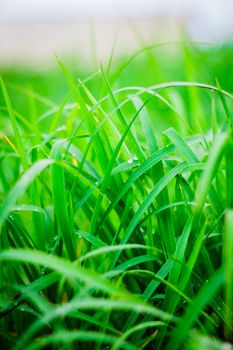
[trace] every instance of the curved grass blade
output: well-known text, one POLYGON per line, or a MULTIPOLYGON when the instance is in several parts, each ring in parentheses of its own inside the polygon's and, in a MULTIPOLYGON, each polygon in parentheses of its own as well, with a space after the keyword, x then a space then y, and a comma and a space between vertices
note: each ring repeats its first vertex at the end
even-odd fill
MULTIPOLYGON (((59 344, 63 344, 67 347, 70 343, 74 345, 76 341, 88 343, 88 347, 92 343, 102 343, 108 346, 112 345, 118 339, 114 336, 103 333, 96 332, 88 330, 89 331, 63 331, 59 331, 52 335, 46 337, 40 338, 35 342, 30 344, 27 348, 29 350, 36 350, 43 349, 47 347, 59 344)), ((125 342, 122 340, 121 345, 121 349, 137 350, 135 349, 137 348, 130 344, 125 342)))
POLYGON ((40 160, 33 164, 31 168, 28 169, 16 184, 11 190, 7 196, 1 208, 0 209, 0 229, 3 224, 9 213, 14 207, 19 197, 23 195, 27 188, 30 184, 40 173, 42 171, 47 167, 53 163, 53 160, 45 159, 47 160, 40 160))
POLYGON ((232 326, 233 322, 233 270, 232 266, 233 244, 233 209, 226 211, 225 218, 225 231, 224 236, 223 259, 223 266, 225 274, 225 318, 227 321, 224 332, 227 340, 232 341, 232 327, 226 325, 228 324, 232 326))
POLYGON ((155 317, 158 317, 165 322, 172 319, 177 323, 177 319, 163 311, 158 310, 153 307, 137 302, 133 301, 132 299, 124 300, 115 300, 95 298, 86 298, 83 300, 78 298, 72 300, 67 303, 57 307, 47 313, 40 319, 34 322, 27 330, 18 343, 17 349, 23 349, 33 336, 43 327, 45 323, 50 323, 58 317, 65 317, 72 313, 75 310, 101 310, 105 312, 121 310, 125 311, 131 310, 135 310, 140 313, 147 313, 155 317))
POLYGON ((16 120, 14 112, 9 95, 8 94, 6 87, 3 80, 1 76, 0 77, 0 85, 2 90, 6 105, 10 118, 14 133, 18 150, 18 152, 22 161, 22 163, 24 167, 24 169, 27 169, 28 167, 28 163, 21 136, 20 136, 16 120))
MULTIPOLYGON (((59 224, 60 232, 62 236, 68 255, 71 260, 75 260, 76 257, 74 240, 73 236, 72 227, 70 223, 67 207, 66 193, 64 172, 64 168, 57 164, 52 164, 51 169, 52 190, 53 196, 53 201, 55 212, 56 217, 59 224)), ((51 151, 51 158, 57 161, 61 161, 63 157, 62 156, 62 150, 64 146, 64 141, 60 142, 57 142, 53 147, 51 151)))
POLYGON ((222 268, 214 274, 210 280, 200 291, 193 301, 186 310, 184 315, 179 321, 176 328, 174 330, 169 341, 168 345, 166 346, 166 350, 174 349, 172 350, 178 350, 183 342, 187 336, 188 332, 198 319, 199 315, 206 305, 209 303, 223 283, 224 281, 224 274, 222 268))
MULTIPOLYGON (((168 184, 184 167, 187 164, 184 162, 179 164, 174 168, 167 174, 155 185, 153 189, 148 195, 135 214, 130 223, 126 231, 122 240, 121 239, 121 244, 123 244, 127 243, 131 236, 134 230, 141 218, 144 213, 154 200, 156 197, 168 184)), ((161 237, 166 248, 166 251, 168 255, 172 254, 173 251, 171 238, 172 239, 174 239, 174 237, 161 237)), ((118 253, 115 259, 113 260, 112 267, 114 267, 116 263, 119 258, 120 254, 118 253)))
MULTIPOLYGON (((104 193, 109 182, 111 175, 112 170, 117 157, 123 143, 128 133, 129 133, 134 122, 138 116, 140 112, 144 107, 151 99, 153 97, 151 97, 145 101, 140 107, 137 111, 128 126, 126 123, 127 126, 119 142, 113 153, 111 158, 106 168, 105 174, 100 189, 101 193, 104 193)), ((97 199, 97 201, 94 209, 93 216, 91 221, 90 228, 91 233, 95 232, 95 228, 99 214, 101 203, 102 195, 100 195, 97 199)))

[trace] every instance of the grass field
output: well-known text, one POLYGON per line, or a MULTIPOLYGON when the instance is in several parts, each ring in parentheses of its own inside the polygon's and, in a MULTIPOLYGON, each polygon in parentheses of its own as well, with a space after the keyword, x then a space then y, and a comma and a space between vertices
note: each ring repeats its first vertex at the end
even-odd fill
POLYGON ((0 82, 0 204, 0 337, 1 349, 96 349, 120 349, 199 350, 232 349, 232 335, 233 277, 232 273, 233 237, 233 49, 231 45, 214 46, 185 44, 149 46, 134 55, 114 61, 114 55, 96 71, 91 68, 79 66, 78 60, 62 60, 56 56, 54 67, 38 72, 17 68, 2 71, 0 82))

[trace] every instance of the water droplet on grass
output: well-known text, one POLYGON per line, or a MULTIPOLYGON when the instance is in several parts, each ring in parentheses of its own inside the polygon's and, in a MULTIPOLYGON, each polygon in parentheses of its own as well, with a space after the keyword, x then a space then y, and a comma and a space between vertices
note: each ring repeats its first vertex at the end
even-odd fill
POLYGON ((41 275, 44 275, 46 273, 47 267, 48 266, 43 266, 41 269, 41 275))

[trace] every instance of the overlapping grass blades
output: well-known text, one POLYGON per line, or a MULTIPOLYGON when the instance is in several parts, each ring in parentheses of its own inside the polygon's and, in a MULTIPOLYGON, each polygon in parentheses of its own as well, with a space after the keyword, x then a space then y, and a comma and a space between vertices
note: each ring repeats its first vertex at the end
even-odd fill
MULTIPOLYGON (((217 343, 219 350, 232 341, 232 207, 233 203, 232 132, 231 126, 233 98, 230 92, 207 83, 186 81, 182 74, 180 81, 170 82, 164 70, 159 73, 169 82, 145 86, 123 86, 122 76, 136 56, 112 70, 110 65, 82 80, 72 75, 62 61, 57 57, 69 87, 60 103, 55 102, 35 91, 1 81, 2 99, 0 110, 7 126, 2 128, 0 159, 1 180, 0 185, 0 333, 2 349, 102 349, 194 349, 196 336, 204 350, 217 343), (21 93, 28 97, 23 110, 11 102, 21 93), (172 91, 180 96, 181 109, 174 103, 172 91), (27 119, 27 103, 33 111, 32 124, 27 119), (200 111, 210 112, 209 120, 204 123, 200 111), (160 122, 163 118, 169 122, 160 122)), ((185 48, 186 62, 185 74, 193 79, 192 56, 185 48)), ((157 58, 153 64, 159 65, 157 58)))

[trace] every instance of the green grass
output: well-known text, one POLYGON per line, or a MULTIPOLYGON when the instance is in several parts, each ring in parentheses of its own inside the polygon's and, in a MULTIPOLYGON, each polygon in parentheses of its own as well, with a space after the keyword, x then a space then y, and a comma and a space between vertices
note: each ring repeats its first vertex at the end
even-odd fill
POLYGON ((183 43, 178 45, 148 47, 132 56, 114 61, 114 57, 96 73, 57 58, 57 67, 44 72, 37 72, 8 69, 2 72, 0 102, 0 205, 0 333, 1 349, 113 349, 209 350, 216 349, 231 349, 232 340, 233 244, 233 129, 232 46, 228 45, 216 48, 183 43))

